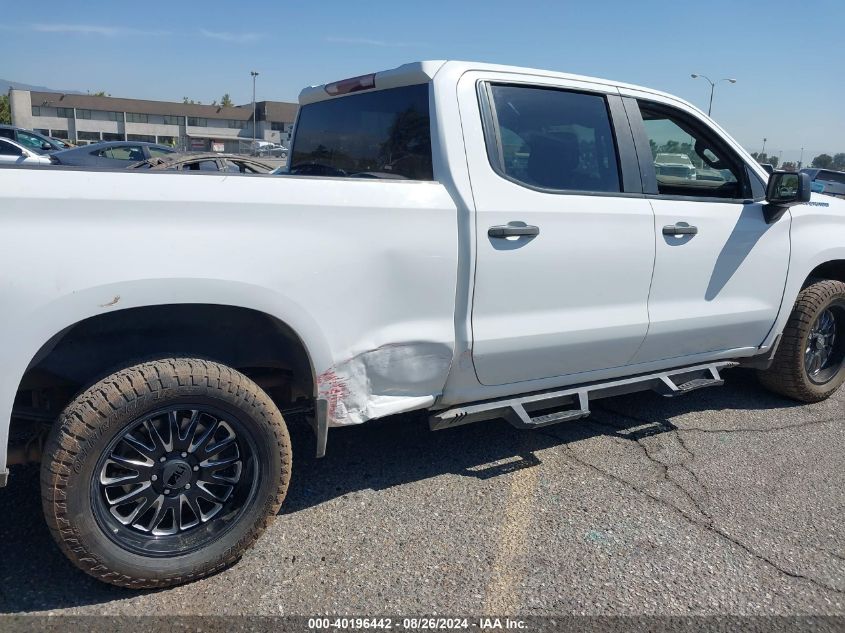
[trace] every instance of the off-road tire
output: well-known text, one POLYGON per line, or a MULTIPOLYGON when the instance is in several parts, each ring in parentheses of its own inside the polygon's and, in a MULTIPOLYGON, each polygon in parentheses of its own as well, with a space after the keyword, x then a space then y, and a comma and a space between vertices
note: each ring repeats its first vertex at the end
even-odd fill
POLYGON ((238 559, 259 537, 277 513, 285 496, 290 478, 292 454, 288 432, 281 413, 265 392, 247 377, 235 370, 214 362, 188 358, 169 358, 136 365, 113 373, 82 392, 61 413, 46 443, 41 469, 42 502, 47 523, 59 547, 76 566, 99 580, 122 587, 153 588, 182 584, 222 570, 238 559), (256 447, 252 500, 244 503, 243 510, 217 538, 196 551, 164 557, 143 556, 121 547, 106 535, 96 519, 91 491, 92 477, 101 454, 113 439, 141 416, 158 408, 200 400, 240 416, 245 423, 256 447))
POLYGON ((845 362, 841 365, 838 371, 824 384, 817 384, 810 380, 805 369, 805 354, 811 329, 821 313, 837 301, 845 301, 845 283, 833 280, 819 280, 805 287, 799 294, 783 333, 781 341, 772 364, 769 368, 758 372, 759 380, 764 387, 773 392, 804 403, 813 403, 823 401, 832 395, 845 381, 845 362))

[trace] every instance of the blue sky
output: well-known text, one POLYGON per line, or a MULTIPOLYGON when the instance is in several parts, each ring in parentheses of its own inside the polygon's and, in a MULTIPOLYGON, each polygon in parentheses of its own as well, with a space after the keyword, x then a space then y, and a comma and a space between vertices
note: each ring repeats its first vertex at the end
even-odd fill
POLYGON ((207 103, 228 91, 237 104, 251 101, 251 70, 258 70, 257 99, 295 100, 301 87, 387 68, 418 59, 465 59, 537 67, 615 79, 661 89, 685 98, 706 110, 710 85, 689 75, 694 72, 716 78, 735 77, 738 83, 717 85, 712 116, 750 150, 758 151, 767 136, 766 151, 783 151, 783 160, 796 160, 803 145, 806 161, 817 153, 845 151, 845 76, 842 53, 845 1, 817 0, 805 7, 793 2, 753 0, 540 2, 534 1, 466 0, 411 2, 371 0, 363 2, 260 0, 242 3, 211 1, 199 2, 41 1, 30 3, 1 1, 0 78, 62 89, 104 90, 115 96, 175 100, 186 96, 207 103))

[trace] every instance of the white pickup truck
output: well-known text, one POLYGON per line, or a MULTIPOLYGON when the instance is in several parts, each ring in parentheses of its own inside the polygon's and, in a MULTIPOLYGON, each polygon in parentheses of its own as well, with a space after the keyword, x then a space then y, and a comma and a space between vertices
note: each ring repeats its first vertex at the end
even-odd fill
POLYGON ((500 416, 525 429, 583 418, 596 398, 648 389, 670 397, 722 383, 721 370, 739 364, 759 369, 763 386, 805 403, 825 399, 845 380, 845 201, 811 193, 807 175, 766 171, 702 111, 672 96, 644 88, 555 72, 459 62, 428 61, 303 90, 287 175, 241 176, 198 173, 95 171, 56 167, 0 167, 0 472, 5 485, 9 465, 41 458, 43 508, 58 545, 76 565, 101 580, 124 586, 157 588, 198 578, 230 564, 249 546, 278 511, 288 487, 292 454, 284 417, 306 416, 314 426, 318 456, 325 453, 328 429, 413 410, 429 410, 433 430, 500 416), (686 154, 697 170, 695 178, 658 174, 656 154, 686 154))

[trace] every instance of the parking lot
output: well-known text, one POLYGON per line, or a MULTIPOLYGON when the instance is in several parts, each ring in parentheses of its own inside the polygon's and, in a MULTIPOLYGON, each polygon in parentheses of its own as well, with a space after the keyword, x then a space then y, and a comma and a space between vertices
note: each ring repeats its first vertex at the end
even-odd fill
MULTIPOLYGON (((728 385, 669 400, 647 393, 599 401, 591 419, 531 432, 514 430, 503 422, 483 423, 431 434, 423 416, 406 415, 386 422, 331 432, 327 458, 317 461, 300 451, 289 496, 280 515, 261 540, 235 567, 197 583, 158 592, 136 592, 105 586, 74 569, 54 546, 40 515, 37 468, 15 469, 8 487, 0 492, 0 609, 3 613, 148 614, 520 614, 841 614, 845 611, 845 462, 844 391, 820 405, 800 406, 762 391, 748 373, 727 371, 728 385)), ((310 448, 308 430, 297 429, 293 437, 310 448)))

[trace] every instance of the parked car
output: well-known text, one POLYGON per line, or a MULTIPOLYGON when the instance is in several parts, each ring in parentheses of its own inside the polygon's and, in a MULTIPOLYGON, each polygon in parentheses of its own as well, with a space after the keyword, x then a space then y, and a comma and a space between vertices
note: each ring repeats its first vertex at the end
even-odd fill
POLYGON ((5 485, 8 466, 41 456, 41 501, 52 535, 72 563, 100 580, 127 587, 167 587, 224 569, 252 545, 277 514, 287 492, 293 455, 286 423, 301 416, 313 425, 317 456, 325 455, 330 429, 415 410, 428 410, 433 430, 501 417, 523 430, 583 419, 597 399, 644 389, 672 398, 723 384, 722 371, 740 365, 758 369, 764 387, 800 402, 822 402, 845 382, 845 201, 810 193, 809 175, 777 171, 771 175, 702 111, 669 94, 599 79, 488 64, 434 60, 302 90, 291 159, 293 173, 271 178, 183 177, 154 172, 0 169, 0 351, 0 474, 5 485), (659 178, 650 148, 670 128, 694 140, 695 161, 726 174, 724 181, 659 178))
POLYGON ((845 172, 827 169, 811 168, 806 168, 801 170, 802 173, 806 173, 812 181, 815 189, 825 194, 842 198, 845 197, 845 172))
POLYGON ((655 169, 658 176, 663 176, 676 177, 691 180, 695 180, 697 175, 695 167, 687 154, 675 153, 658 153, 654 160, 655 169))
POLYGON ((167 146, 150 143, 126 141, 113 141, 90 144, 53 153, 51 157, 55 164, 74 166, 83 166, 95 168, 124 168, 134 163, 156 157, 167 155, 173 153, 174 149, 167 146))
POLYGON ((28 165, 35 164, 51 164, 50 158, 46 155, 37 152, 15 141, 6 138, 0 137, 0 164, 24 164, 28 165))
POLYGON ((27 129, 5 124, 0 124, 0 137, 10 139, 31 150, 41 153, 59 151, 69 147, 61 141, 27 129))
POLYGON ((256 141, 252 148, 252 152, 254 156, 265 157, 274 157, 287 158, 288 154, 288 148, 282 145, 266 141, 256 141))
POLYGON ((129 169, 141 169, 183 171, 202 171, 255 174, 269 173, 274 168, 256 160, 233 154, 207 153, 174 153, 163 156, 158 156, 136 163, 129 165, 129 169))
MULTIPOLYGON (((708 168, 696 168, 696 180, 708 180, 722 183, 727 181, 726 174, 719 170, 708 168)), ((729 176, 729 171, 727 175, 729 176)))

